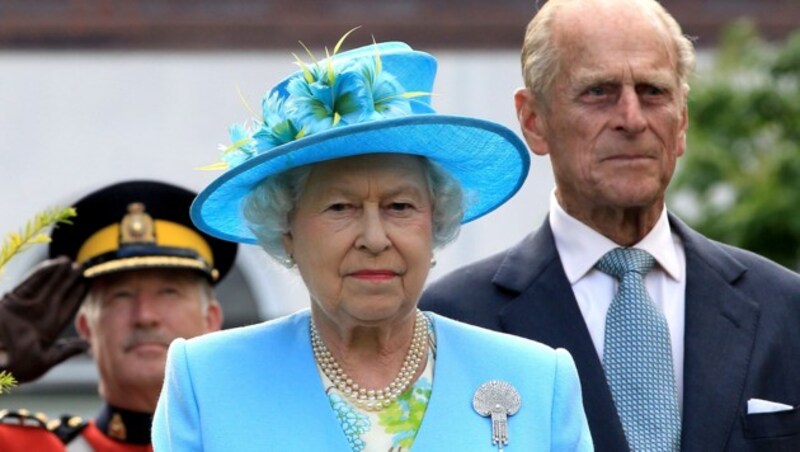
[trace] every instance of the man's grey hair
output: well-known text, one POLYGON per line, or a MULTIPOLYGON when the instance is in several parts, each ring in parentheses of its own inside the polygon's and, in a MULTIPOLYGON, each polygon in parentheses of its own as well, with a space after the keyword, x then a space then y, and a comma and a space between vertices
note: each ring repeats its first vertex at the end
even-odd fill
MULTIPOLYGON (((567 4, 579 2, 583 3, 596 0, 550 0, 545 3, 528 24, 521 53, 522 73, 526 88, 540 100, 546 103, 560 68, 559 50, 553 40, 553 23, 557 12, 567 4)), ((656 0, 625 0, 633 7, 637 6, 653 13, 665 27, 673 42, 677 60, 676 69, 678 80, 686 94, 689 89, 689 79, 695 67, 695 50, 692 41, 683 34, 680 26, 671 14, 656 0)))

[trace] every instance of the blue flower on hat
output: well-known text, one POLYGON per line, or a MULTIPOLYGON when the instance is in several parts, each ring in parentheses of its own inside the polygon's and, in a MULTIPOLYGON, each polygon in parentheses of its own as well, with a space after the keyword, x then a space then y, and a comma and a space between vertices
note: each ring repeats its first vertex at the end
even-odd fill
POLYGON ((230 126, 229 131, 230 140, 232 144, 228 146, 220 145, 221 156, 221 160, 230 167, 236 166, 247 160, 256 154, 254 144, 254 140, 251 133, 251 127, 247 122, 243 124, 234 124, 230 126))
POLYGON ((324 60, 306 64, 295 56, 302 70, 286 84, 285 90, 274 90, 262 99, 262 118, 231 126, 229 130, 231 144, 219 146, 222 153, 221 162, 200 168, 206 170, 229 169, 278 146, 337 127, 385 119, 407 116, 412 113, 411 100, 431 93, 407 91, 394 75, 383 70, 380 52, 376 44, 374 55, 365 55, 359 58, 337 61, 336 52, 341 44, 341 39, 333 54, 324 60))
POLYGON ((358 69, 368 86, 369 92, 371 96, 374 113, 379 117, 369 119, 385 119, 404 116, 411 114, 411 109, 409 99, 409 93, 405 93, 404 89, 394 76, 386 72, 381 70, 379 56, 361 63, 358 69))
POLYGON ((295 140, 304 136, 306 132, 303 128, 297 126, 295 121, 288 116, 285 106, 285 98, 280 97, 277 92, 265 97, 262 102, 262 110, 263 120, 259 128, 253 136, 255 143, 255 148, 259 151, 267 150, 272 148, 295 140))
POLYGON ((346 64, 341 69, 337 68, 331 62, 328 66, 316 65, 309 68, 304 77, 297 77, 289 82, 287 88, 292 109, 292 114, 298 122, 306 127, 309 135, 340 125, 354 124, 362 121, 365 116, 370 117, 373 110, 372 100, 363 77, 358 71, 353 70, 352 64, 346 64))

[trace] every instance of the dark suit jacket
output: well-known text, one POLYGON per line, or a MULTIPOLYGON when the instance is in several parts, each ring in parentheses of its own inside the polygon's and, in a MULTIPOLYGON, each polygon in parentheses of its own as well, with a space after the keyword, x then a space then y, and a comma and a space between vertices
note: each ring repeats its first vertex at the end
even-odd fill
MULTIPOLYGON (((800 451, 800 275, 749 252, 709 240, 670 215, 671 228, 682 238, 686 257, 686 301, 682 451, 800 451), (793 412, 747 416, 746 401, 751 398, 765 399, 798 407, 793 412)), ((476 325, 525 337, 570 351, 576 361, 582 385, 585 408, 597 451, 627 451, 625 438, 602 367, 556 249, 548 220, 541 228, 510 249, 455 271, 432 284, 423 294, 421 308, 476 325)))

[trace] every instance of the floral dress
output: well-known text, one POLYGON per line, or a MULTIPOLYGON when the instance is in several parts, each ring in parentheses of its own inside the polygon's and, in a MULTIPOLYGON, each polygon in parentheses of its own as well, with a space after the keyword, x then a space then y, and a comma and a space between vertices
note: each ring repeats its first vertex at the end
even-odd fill
POLYGON ((317 365, 318 370, 331 405, 353 452, 405 452, 410 451, 428 404, 431 393, 435 355, 435 338, 431 322, 429 322, 429 343, 427 361, 424 371, 413 385, 392 403, 378 411, 369 411, 361 409, 341 393, 317 365))

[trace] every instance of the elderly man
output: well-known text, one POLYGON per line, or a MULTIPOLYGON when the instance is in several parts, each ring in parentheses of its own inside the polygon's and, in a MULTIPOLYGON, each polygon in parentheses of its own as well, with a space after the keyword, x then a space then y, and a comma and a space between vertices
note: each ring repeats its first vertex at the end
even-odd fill
POLYGON ((56 364, 88 346, 95 360, 99 375, 99 393, 105 402, 96 418, 87 422, 67 415, 47 426, 23 412, 6 413, 0 426, 0 450, 15 450, 150 451, 150 427, 163 380, 167 346, 177 337, 192 337, 221 328, 223 314, 211 288, 231 268, 237 245, 215 239, 196 230, 190 222, 188 211, 195 194, 179 187, 152 181, 133 181, 113 185, 91 194, 75 203, 79 215, 72 225, 63 225, 53 231, 50 257, 65 256, 46 262, 0 302, 0 341, 7 350, 7 368, 23 381, 34 379, 56 364), (75 327, 83 341, 57 341, 58 334, 75 314, 75 327))
POLYGON ((694 48, 672 16, 653 0, 549 0, 529 23, 522 53, 525 87, 515 94, 516 110, 524 137, 534 155, 550 156, 556 183, 545 224, 514 247, 443 278, 428 289, 420 306, 465 321, 568 349, 576 360, 595 446, 599 451, 705 451, 800 450, 800 276, 752 253, 711 241, 689 228, 665 208, 665 193, 678 159, 686 149, 688 79, 694 64, 694 48))

